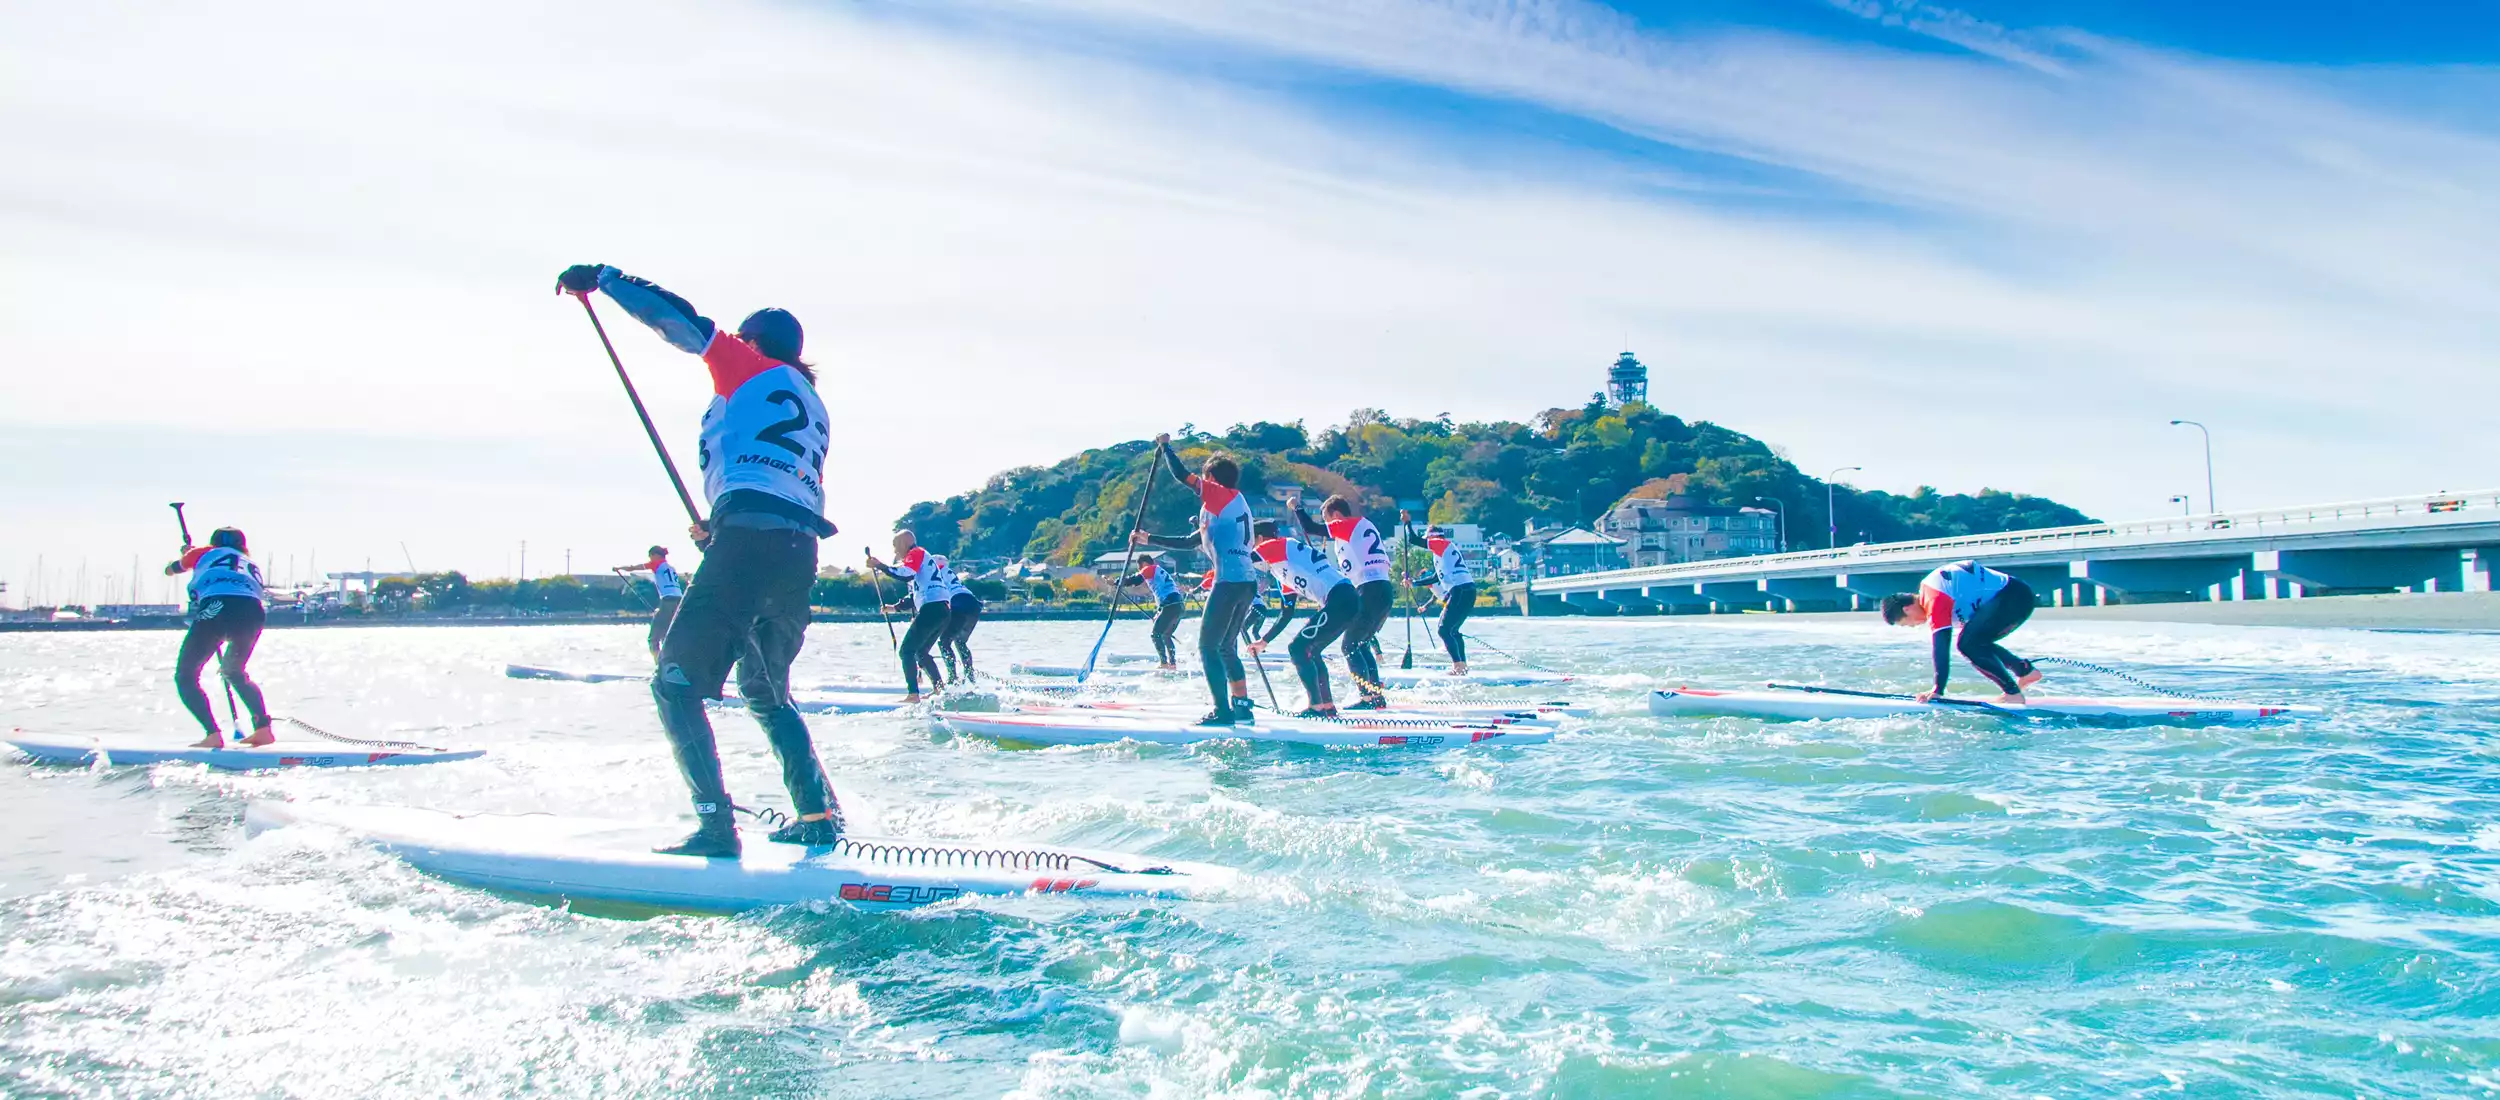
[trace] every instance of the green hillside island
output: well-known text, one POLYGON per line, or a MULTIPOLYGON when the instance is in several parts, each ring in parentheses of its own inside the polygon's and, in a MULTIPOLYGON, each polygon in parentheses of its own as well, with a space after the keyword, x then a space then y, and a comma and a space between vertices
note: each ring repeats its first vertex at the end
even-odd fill
MULTIPOLYGON (((1799 471, 1770 444, 1711 422, 1687 422, 1636 400, 1613 404, 1600 395, 1581 408, 1546 410, 1532 424, 1393 418, 1376 409, 1358 409, 1343 425, 1312 435, 1300 424, 1238 424, 1218 436, 1183 428, 1173 441, 1193 468, 1213 450, 1229 452, 1243 465, 1243 487, 1263 516, 1281 512, 1268 493, 1272 486, 1300 485, 1313 513, 1330 493, 1357 497, 1392 540, 1400 501, 1419 506, 1416 523, 1477 524, 1497 547, 1531 530, 1602 526, 1602 518, 1628 497, 1672 498, 1680 507, 1727 516, 1734 509, 1759 509, 1740 517, 1751 527, 1773 523, 1783 508, 1791 549, 1819 548, 1826 538, 1826 484, 1799 471)), ((1153 454, 1150 441, 1136 440, 1077 454, 1048 467, 1028 467, 1002 472, 976 491, 912 506, 899 521, 933 551, 948 554, 969 570, 1014 559, 1074 567, 1121 547, 1153 454)), ((1976 494, 1944 494, 1926 486, 1907 496, 1833 486, 1841 542, 1890 541, 2093 523, 2077 510, 2046 499, 1989 489, 1976 494)), ((1152 532, 1179 533, 1194 521, 1195 501, 1160 472, 1145 523, 1152 532)), ((1743 554, 1776 549, 1767 536, 1743 554)))

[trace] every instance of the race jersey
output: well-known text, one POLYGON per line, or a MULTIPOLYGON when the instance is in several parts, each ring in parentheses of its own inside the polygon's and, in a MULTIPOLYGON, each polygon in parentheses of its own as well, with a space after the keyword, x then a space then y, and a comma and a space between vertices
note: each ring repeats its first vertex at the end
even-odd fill
POLYGON ((1339 518, 1328 522, 1327 529, 1334 544, 1338 568, 1358 585, 1390 580, 1392 573, 1391 562, 1376 527, 1368 518, 1339 518))
POLYGON ((242 551, 227 547, 197 547, 186 551, 180 561, 180 568, 193 573, 186 589, 189 600, 196 606, 202 600, 217 597, 244 597, 259 602, 264 600, 264 583, 260 570, 242 551))
POLYGON ((1329 558, 1297 538, 1272 538, 1259 543, 1255 549, 1256 558, 1264 568, 1278 579, 1281 587, 1289 593, 1296 590, 1313 594, 1314 599, 1324 603, 1327 596, 1336 586, 1351 583, 1329 558))
POLYGON ((835 530, 823 517, 822 470, 829 438, 829 419, 813 382, 799 368, 772 358, 697 313, 685 299, 609 266, 601 269, 597 285, 621 306, 679 349, 702 357, 712 377, 715 395, 702 419, 697 460, 714 521, 725 514, 760 513, 779 516, 824 538, 835 530))
POLYGON ((732 493, 752 490, 797 506, 821 518, 824 500, 821 476, 829 435, 827 414, 813 384, 796 368, 769 358, 733 335, 716 331, 703 356, 715 379, 715 396, 703 417, 698 462, 715 515, 720 512, 732 493))
POLYGON ((1200 524, 1201 546, 1212 566, 1211 572, 1219 582, 1255 581, 1257 570, 1252 558, 1252 517, 1247 500, 1238 490, 1227 488, 1199 475, 1190 475, 1189 484, 1198 492, 1201 503, 1200 524))
POLYGON ((1148 559, 1139 566, 1139 572, 1159 603, 1170 602, 1181 598, 1180 590, 1169 574, 1154 559, 1148 559))
POLYGON ((1968 621, 1981 603, 2005 589, 2012 579, 2009 575, 1980 565, 1971 559, 1940 567, 1921 580, 1920 589, 1927 609, 1928 625, 1935 630, 1947 629, 1968 621))
POLYGON ((1473 583, 1472 573, 1457 545, 1446 538, 1432 537, 1427 539, 1427 547, 1434 557, 1436 574, 1431 586, 1436 596, 1446 600, 1453 589, 1459 585, 1473 583))
POLYGON ((663 560, 655 559, 645 564, 652 576, 652 582, 659 598, 663 599, 682 598, 685 590, 682 575, 670 564, 663 560))
POLYGON ((897 562, 886 567, 890 575, 908 582, 915 609, 948 603, 956 586, 948 560, 942 555, 931 554, 923 547, 915 546, 897 562))
POLYGON ((951 570, 951 561, 940 555, 938 560, 943 564, 948 586, 948 598, 951 603, 960 597, 970 597, 977 602, 978 597, 973 597, 969 587, 951 570))

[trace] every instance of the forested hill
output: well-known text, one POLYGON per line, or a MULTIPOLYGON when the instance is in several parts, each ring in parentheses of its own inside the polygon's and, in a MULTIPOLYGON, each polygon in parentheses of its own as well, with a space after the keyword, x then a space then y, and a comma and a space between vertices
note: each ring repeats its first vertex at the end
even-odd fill
MULTIPOLYGON (((1396 500, 1427 501, 1430 522, 1479 523, 1492 533, 1518 534, 1526 520, 1588 525, 1628 494, 1686 493, 1715 504, 1752 505, 1767 497, 1786 508, 1792 550, 1820 546, 1826 536, 1825 484, 1802 473, 1761 440, 1708 422, 1690 422, 1638 403, 1613 409, 1595 403, 1581 408, 1548 410, 1532 424, 1393 419, 1374 409, 1357 410, 1345 425, 1311 435, 1299 424, 1240 424, 1219 435, 1183 430, 1174 441, 1192 467, 1219 448, 1241 460, 1245 489, 1264 512, 1269 483, 1301 484, 1314 511, 1329 493, 1359 493, 1384 529, 1394 523, 1396 500)), ((1132 441, 1071 456, 1051 466, 1011 469, 974 492, 912 506, 901 520, 931 549, 965 559, 1022 558, 1072 564, 1119 547, 1152 457, 1149 441, 1132 441)), ((1889 541, 2089 523, 2089 517, 2051 500, 1988 489, 1976 495, 1939 493, 1925 486, 1909 496, 1839 487, 1836 504, 1842 541, 1889 541)), ((1147 527, 1177 533, 1190 525, 1195 502, 1164 473, 1157 475, 1147 527)))

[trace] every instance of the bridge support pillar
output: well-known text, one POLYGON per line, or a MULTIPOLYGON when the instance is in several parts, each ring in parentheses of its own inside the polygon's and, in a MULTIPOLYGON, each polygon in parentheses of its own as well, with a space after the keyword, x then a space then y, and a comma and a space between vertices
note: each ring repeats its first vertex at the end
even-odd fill
POLYGON ((2086 581, 2118 596, 2120 601, 2157 602, 2162 597, 2202 598, 2209 588, 2234 581, 2242 573, 2249 560, 2243 556, 2209 558, 2082 560, 2070 564, 2070 578, 2086 581))
POLYGON ((2461 552, 2449 549, 2261 550, 2254 555, 2253 566, 2258 572, 2296 582, 2305 589, 2409 588, 2417 592, 2462 590, 2465 571, 2461 552))
POLYGON ((1715 604, 1714 611, 1735 611, 1764 608, 1771 600, 1762 589, 1759 581, 1730 581, 1726 582, 1701 582, 1697 586, 1702 595, 1715 604))
POLYGON ((1599 599, 1615 605, 1618 614, 1631 615, 1661 614, 1664 608, 1659 602, 1646 597, 1641 588, 1624 589, 1602 589, 1597 594, 1599 599))
POLYGON ((1598 592, 1571 592, 1564 595, 1563 602, 1582 615, 1611 615, 1619 613, 1619 609, 1610 601, 1603 599, 1598 592))
POLYGON ((1713 609, 1711 601, 1700 593, 1696 585, 1687 583, 1644 587, 1641 591, 1643 597, 1660 605, 1667 614, 1707 612, 1713 609))
POLYGON ((1895 593, 1914 593, 1926 575, 1925 571, 1913 572, 1887 572, 1843 573, 1835 577, 1835 586, 1847 592, 1865 597, 1870 601, 1880 600, 1883 596, 1895 593))
POLYGON ((1790 611, 1848 610, 1850 593, 1840 587, 1833 578, 1811 577, 1762 579, 1759 583, 1760 589, 1767 596, 1786 603, 1790 611))
POLYGON ((2462 551, 2463 591, 2488 592, 2494 591, 2492 572, 2494 564, 2500 564, 2500 548, 2473 548, 2462 551))

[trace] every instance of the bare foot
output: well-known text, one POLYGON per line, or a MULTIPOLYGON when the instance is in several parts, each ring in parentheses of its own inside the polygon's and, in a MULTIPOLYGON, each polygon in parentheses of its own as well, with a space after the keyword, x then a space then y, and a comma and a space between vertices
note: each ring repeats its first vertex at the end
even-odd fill
POLYGON ((275 743, 277 739, 270 727, 261 727, 255 731, 252 737, 242 742, 243 746, 254 747, 263 747, 275 743))
POLYGON ((2020 692, 2002 694, 1993 701, 1998 705, 2027 705, 2027 700, 2020 692))
POLYGON ((221 734, 209 734, 200 741, 192 743, 186 747, 202 749, 221 749, 225 747, 224 740, 221 734))
POLYGON ((905 704, 913 704, 923 701, 923 696, 919 693, 909 693, 902 698, 901 702, 905 704))
POLYGON ((2044 678, 2044 674, 2035 668, 2035 669, 2018 677, 2018 686, 2029 687, 2044 678))
POLYGON ((1467 667, 1464 663, 1454 663, 1451 668, 1450 675, 1463 676, 1469 674, 1467 667))

